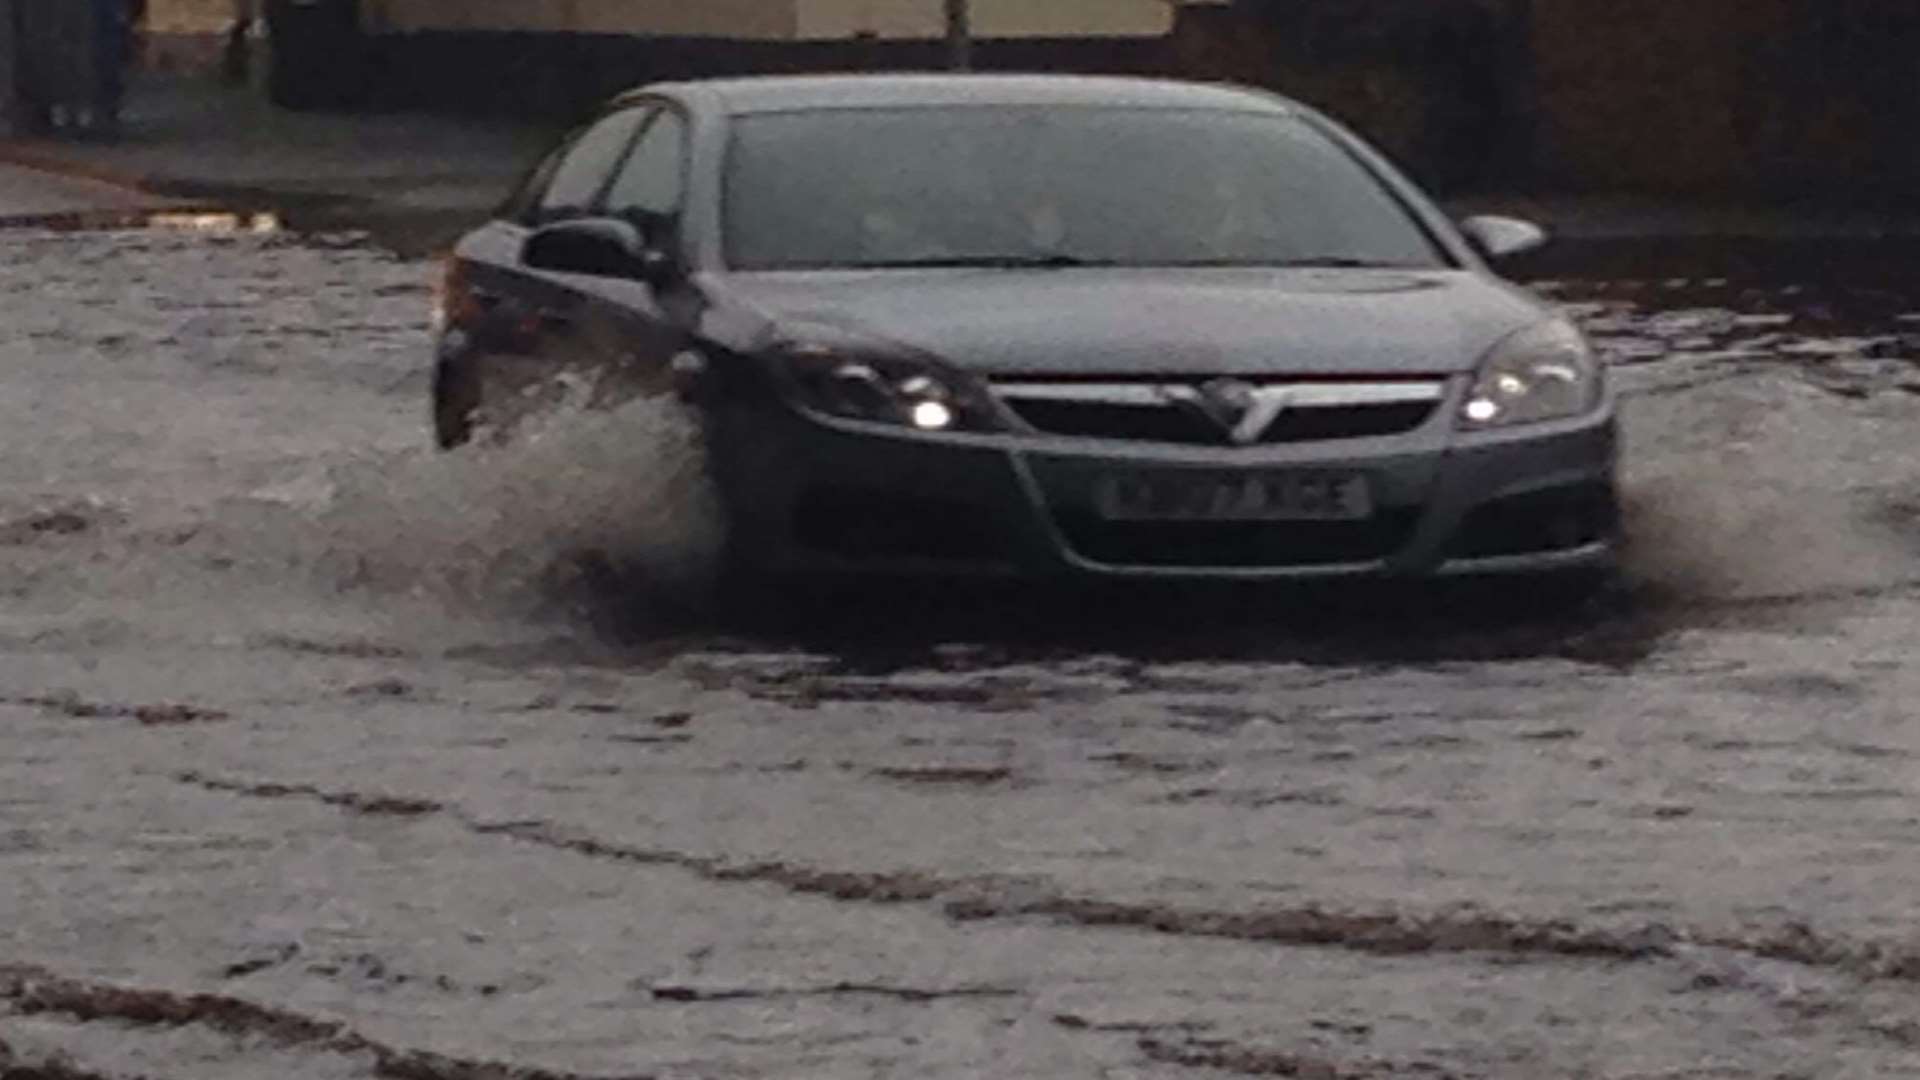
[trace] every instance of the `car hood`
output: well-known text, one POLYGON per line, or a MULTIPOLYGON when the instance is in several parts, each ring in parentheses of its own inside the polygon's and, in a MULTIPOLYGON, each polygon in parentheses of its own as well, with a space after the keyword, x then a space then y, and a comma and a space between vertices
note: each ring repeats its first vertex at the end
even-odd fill
POLYGON ((919 351, 988 375, 1392 375, 1469 371, 1499 338, 1546 317, 1546 309, 1514 288, 1473 271, 1249 269, 1161 270, 967 270, 729 274, 707 283, 717 308, 747 319, 760 346, 775 340, 853 342, 919 351))

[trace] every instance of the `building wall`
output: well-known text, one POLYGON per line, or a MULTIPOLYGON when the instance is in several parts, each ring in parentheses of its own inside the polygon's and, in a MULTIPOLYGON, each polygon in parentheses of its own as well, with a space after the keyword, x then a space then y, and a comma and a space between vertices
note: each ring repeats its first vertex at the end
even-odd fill
POLYGON ((1441 189, 1468 187, 1512 163, 1516 153, 1504 144, 1503 131, 1511 123, 1509 102, 1519 92, 1508 77, 1526 65, 1495 0, 1274 0, 1266 4, 1195 6, 1183 9, 1171 41, 1173 71, 1270 88, 1325 110, 1362 134, 1427 186, 1441 189))
MULTIPOLYGON (((1171 32, 1177 0, 972 0, 972 27, 975 34, 987 38, 1019 38, 1089 36, 1160 36, 1171 32)), ((885 38, 934 38, 945 34, 944 0, 797 0, 798 32, 805 39, 835 39, 870 33, 885 38)))
POLYGON ((230 23, 233 12, 233 0, 149 0, 148 26, 151 31, 163 34, 217 34, 230 23))
POLYGON ((790 39, 796 35, 796 0, 361 0, 369 26, 401 32, 426 31, 502 31, 600 34, 639 33, 668 36, 709 36, 748 39, 790 39))
POLYGON ((1902 0, 1534 0, 1530 52, 1535 73, 1534 164, 1543 181, 1559 187, 1789 193, 1846 191, 1911 198, 1920 187, 1920 33, 1920 5, 1902 0))
POLYGON ((1749 34, 1778 34, 1786 5, 1782 0, 1612 0, 1602 4, 1572 0, 1535 0, 1531 33, 1536 95, 1535 146, 1537 168, 1563 183, 1589 187, 1709 187, 1736 179, 1748 166, 1736 120, 1745 87, 1742 56, 1749 34))
MULTIPOLYGON (((1920 4, 1912 0, 1217 0, 973 0, 983 69, 1168 74, 1263 85, 1324 107, 1384 147, 1426 183, 1443 188, 1544 188, 1733 194, 1920 195, 1920 4)), ((926 69, 943 64, 941 0, 361 0, 371 16, 398 31, 373 38, 362 100, 374 104, 577 117, 612 92, 656 79, 764 72, 926 69)), ((150 0, 155 57, 218 58, 217 33, 230 17, 231 0, 150 0)))
MULTIPOLYGON (((665 36, 708 36, 755 40, 778 39, 829 40, 867 34, 890 39, 939 38, 945 29, 943 0, 362 0, 370 22, 396 31, 532 31, 588 33, 641 33, 665 36)), ((1159 36, 1170 31, 1177 0, 972 0, 974 31, 986 38, 1090 36, 1159 36)), ((178 4, 200 5, 206 0, 171 0, 178 4)))

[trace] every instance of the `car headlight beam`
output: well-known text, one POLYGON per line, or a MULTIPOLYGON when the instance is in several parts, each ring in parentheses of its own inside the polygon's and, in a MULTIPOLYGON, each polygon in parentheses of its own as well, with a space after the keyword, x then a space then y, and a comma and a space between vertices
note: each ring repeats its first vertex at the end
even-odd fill
POLYGON ((1601 366, 1590 345, 1574 325, 1563 319, 1554 319, 1513 333, 1496 345, 1483 361, 1460 412, 1459 425, 1467 429, 1489 429, 1577 417, 1593 410, 1600 404, 1603 388, 1601 366))

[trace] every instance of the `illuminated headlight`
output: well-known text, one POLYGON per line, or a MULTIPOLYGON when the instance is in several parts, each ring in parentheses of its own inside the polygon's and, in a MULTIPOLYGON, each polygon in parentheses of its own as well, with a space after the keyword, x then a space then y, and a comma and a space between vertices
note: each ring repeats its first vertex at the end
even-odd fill
POLYGON ((1603 388, 1601 367, 1592 349, 1578 329, 1565 320, 1556 319, 1513 333, 1493 348, 1485 358, 1460 413, 1459 424, 1467 429, 1486 429, 1575 417, 1591 411, 1599 405, 1603 388))
POLYGON ((814 411, 841 418, 895 424, 925 431, 996 430, 1001 426, 996 411, 983 389, 972 379, 924 360, 896 357, 854 356, 833 348, 803 347, 787 350, 778 360, 798 403, 814 411))
POLYGON ((920 401, 912 407, 910 418, 914 426, 929 431, 944 430, 951 427, 956 419, 952 409, 942 402, 933 400, 920 401))

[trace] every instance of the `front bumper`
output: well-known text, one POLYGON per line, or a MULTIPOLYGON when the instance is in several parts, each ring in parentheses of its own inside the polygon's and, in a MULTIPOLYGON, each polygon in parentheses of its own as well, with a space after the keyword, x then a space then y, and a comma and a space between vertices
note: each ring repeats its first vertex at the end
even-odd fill
POLYGON ((1607 566, 1614 558, 1618 532, 1615 486, 1617 440, 1613 401, 1584 418, 1508 431, 1456 434, 1448 407, 1420 430, 1403 435, 1257 448, 1194 447, 1014 434, 934 434, 820 417, 766 400, 717 406, 710 413, 714 462, 731 513, 736 556, 777 573, 1089 576, 1136 578, 1306 579, 1354 576, 1444 576, 1541 572, 1607 566), (1094 513, 1091 493, 1096 476, 1129 468, 1229 470, 1339 469, 1368 475, 1378 508, 1370 521, 1349 523, 1114 523, 1094 513))

